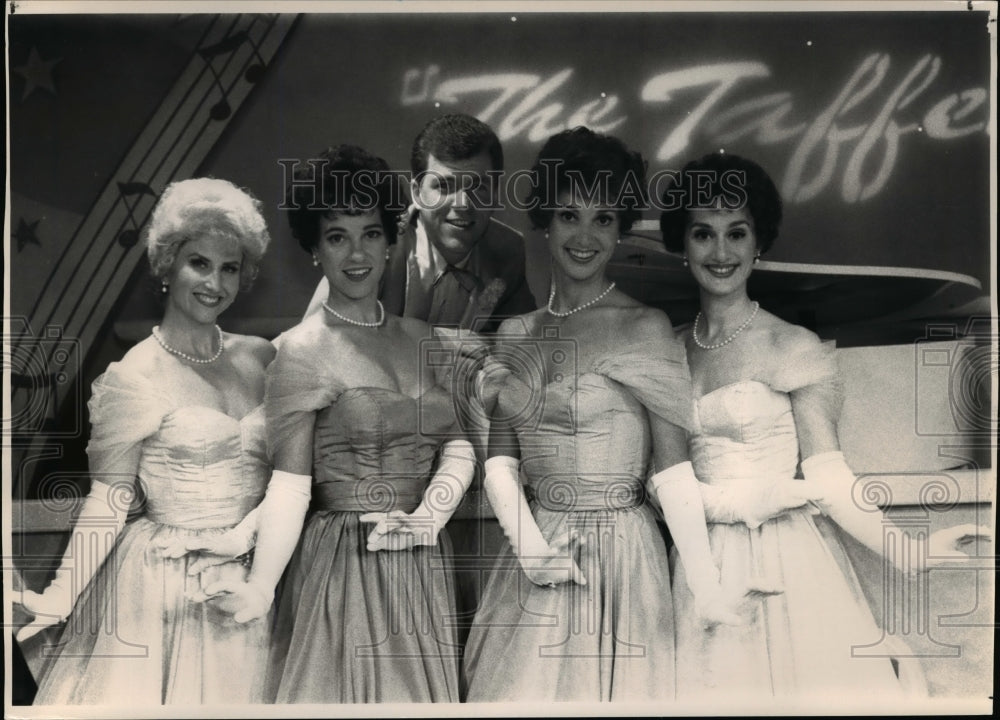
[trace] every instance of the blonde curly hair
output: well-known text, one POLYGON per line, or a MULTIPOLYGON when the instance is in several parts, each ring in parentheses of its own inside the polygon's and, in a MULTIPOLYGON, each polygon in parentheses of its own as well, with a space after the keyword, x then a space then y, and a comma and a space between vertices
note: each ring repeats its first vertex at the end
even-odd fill
POLYGON ((248 290, 257 274, 260 262, 271 240, 261 210, 262 205, 249 191, 241 189, 226 180, 205 177, 173 182, 165 189, 154 210, 146 234, 147 253, 153 276, 161 280, 168 274, 182 244, 193 237, 205 235, 235 239, 243 250, 240 284, 241 290, 248 290))

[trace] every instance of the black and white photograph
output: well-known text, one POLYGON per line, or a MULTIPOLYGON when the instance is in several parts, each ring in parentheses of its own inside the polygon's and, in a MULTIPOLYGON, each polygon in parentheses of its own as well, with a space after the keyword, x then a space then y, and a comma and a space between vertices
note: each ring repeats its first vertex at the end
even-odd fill
POLYGON ((6 187, 3 338, 3 556, 5 717, 57 717, 985 715, 994 713, 998 347, 996 177, 997 4, 990 2, 649 2, 645 1, 89 2, 6 0, 6 187))

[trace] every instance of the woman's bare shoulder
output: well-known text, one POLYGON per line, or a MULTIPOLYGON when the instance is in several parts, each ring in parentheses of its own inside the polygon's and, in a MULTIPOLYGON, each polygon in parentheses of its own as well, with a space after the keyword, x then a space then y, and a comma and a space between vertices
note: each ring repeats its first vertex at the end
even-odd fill
POLYGON ((263 366, 268 365, 274 358, 276 349, 271 342, 261 337, 246 335, 226 334, 227 350, 245 356, 250 356, 263 366))
POLYGON ((810 350, 822 344, 821 340, 817 334, 802 326, 791 323, 767 312, 761 310, 759 324, 766 337, 768 345, 777 353, 785 355, 810 350))
POLYGON ((662 310, 637 303, 633 306, 622 308, 622 316, 609 331, 615 334, 620 334, 622 340, 632 342, 647 340, 652 338, 661 339, 676 339, 676 334, 669 316, 662 310))

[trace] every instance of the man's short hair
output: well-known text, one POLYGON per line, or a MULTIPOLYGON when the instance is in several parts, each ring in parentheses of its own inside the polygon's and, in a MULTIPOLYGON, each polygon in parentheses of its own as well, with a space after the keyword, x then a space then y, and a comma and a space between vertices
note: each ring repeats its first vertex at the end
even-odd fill
POLYGON ((470 159, 484 152, 489 155, 493 170, 503 170, 503 152, 499 139, 490 127, 476 118, 465 114, 447 114, 435 118, 426 124, 414 141, 411 154, 411 169, 414 178, 418 179, 427 169, 430 155, 445 163, 470 159))

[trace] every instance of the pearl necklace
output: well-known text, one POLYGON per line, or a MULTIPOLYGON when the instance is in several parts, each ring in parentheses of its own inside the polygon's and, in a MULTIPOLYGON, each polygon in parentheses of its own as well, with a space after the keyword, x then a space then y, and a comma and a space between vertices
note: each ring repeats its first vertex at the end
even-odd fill
POLYGON ((379 319, 373 322, 365 322, 352 319, 343 315, 328 305, 326 301, 322 301, 322 307, 328 312, 347 323, 362 327, 379 327, 385 322, 386 314, 383 305, 377 300, 377 304, 380 315, 379 319))
POLYGON ((735 330, 728 338, 721 342, 713 344, 704 344, 698 337, 698 324, 702 316, 701 310, 697 314, 693 325, 692 334, 695 344, 700 348, 706 350, 718 349, 730 343, 745 329, 749 326, 754 319, 759 309, 759 302, 755 301, 753 310, 749 316, 740 327, 735 330))
POLYGON ((616 286, 616 282, 611 282, 607 289, 589 301, 579 306, 564 312, 560 312, 553 309, 552 304, 555 297, 555 288, 553 283, 548 302, 548 312, 554 316, 560 318, 565 318, 598 302, 611 292, 616 286))
POLYGON ((224 349, 224 343, 222 330, 217 324, 215 327, 218 338, 218 350, 209 358, 199 358, 188 354, 174 348, 167 344, 160 333, 159 326, 152 327, 152 334, 163 349, 172 354, 190 362, 197 364, 209 364, 215 362, 221 355, 224 349))

